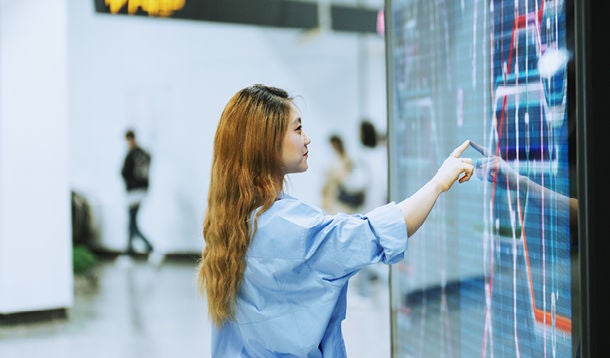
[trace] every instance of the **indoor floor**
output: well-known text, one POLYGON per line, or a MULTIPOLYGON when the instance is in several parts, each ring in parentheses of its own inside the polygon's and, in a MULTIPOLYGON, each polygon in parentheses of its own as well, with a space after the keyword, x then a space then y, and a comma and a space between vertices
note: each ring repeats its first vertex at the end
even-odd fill
MULTIPOLYGON (((167 257, 160 263, 152 264, 141 258, 129 262, 111 257, 100 260, 93 276, 88 279, 78 278, 75 282, 74 305, 65 312, 44 319, 36 318, 4 319, 0 321, 0 358, 60 357, 65 358, 140 358, 193 358, 210 357, 210 324, 207 318, 205 301, 198 293, 196 286, 196 257, 167 257)), ((390 338, 388 292, 386 283, 372 282, 366 292, 356 292, 357 275, 350 287, 347 318, 344 322, 344 334, 349 358, 390 357, 390 338)))

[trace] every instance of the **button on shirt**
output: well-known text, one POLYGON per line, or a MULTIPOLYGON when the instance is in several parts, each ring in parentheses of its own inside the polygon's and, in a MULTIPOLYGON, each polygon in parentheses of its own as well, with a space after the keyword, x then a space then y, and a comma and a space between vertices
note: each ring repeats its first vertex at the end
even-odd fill
POLYGON ((390 264, 402 260, 407 246, 407 230, 401 210, 393 203, 374 209, 365 215, 327 215, 322 210, 284 193, 266 212, 259 215, 257 231, 250 245, 246 258, 247 263, 241 288, 238 295, 234 320, 226 322, 222 327, 212 327, 212 357, 347 357, 340 323, 345 317, 348 279, 364 266, 379 262, 390 264))

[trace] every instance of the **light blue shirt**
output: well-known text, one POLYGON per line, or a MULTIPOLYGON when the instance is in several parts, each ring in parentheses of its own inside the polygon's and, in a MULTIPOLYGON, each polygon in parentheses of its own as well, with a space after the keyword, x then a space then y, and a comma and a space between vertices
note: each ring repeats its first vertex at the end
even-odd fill
POLYGON ((347 357, 341 327, 346 311, 347 281, 364 266, 379 262, 390 264, 402 260, 407 246, 407 230, 401 210, 393 203, 374 209, 365 215, 327 215, 322 210, 288 195, 284 195, 259 217, 257 231, 251 243, 246 257, 247 263, 242 286, 237 299, 235 320, 229 321, 219 328, 212 327, 212 357, 347 357))

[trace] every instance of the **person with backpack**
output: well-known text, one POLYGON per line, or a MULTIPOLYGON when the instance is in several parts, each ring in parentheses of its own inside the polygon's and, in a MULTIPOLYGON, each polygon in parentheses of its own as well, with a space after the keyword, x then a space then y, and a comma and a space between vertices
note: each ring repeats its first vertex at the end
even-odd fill
POLYGON ((121 174, 123 178, 127 194, 129 220, 127 254, 131 257, 135 255, 134 242, 136 238, 140 238, 146 247, 146 254, 151 254, 154 250, 153 246, 146 236, 140 230, 137 219, 140 206, 148 191, 149 185, 149 171, 151 159, 151 155, 138 144, 134 130, 130 129, 125 132, 125 137, 128 147, 128 151, 124 159, 121 174))

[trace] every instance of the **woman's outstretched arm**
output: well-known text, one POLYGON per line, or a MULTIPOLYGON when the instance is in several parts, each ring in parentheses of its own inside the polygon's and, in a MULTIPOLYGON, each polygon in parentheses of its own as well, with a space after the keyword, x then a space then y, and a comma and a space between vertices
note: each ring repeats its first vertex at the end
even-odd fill
POLYGON ((407 233, 409 237, 417 231, 425 221, 440 195, 444 192, 448 191, 456 180, 462 183, 468 181, 471 177, 473 173, 473 163, 471 158, 460 158, 461 154, 469 147, 471 141, 467 140, 456 148, 445 160, 432 179, 425 184, 411 196, 397 204, 402 211, 407 228, 407 233))

